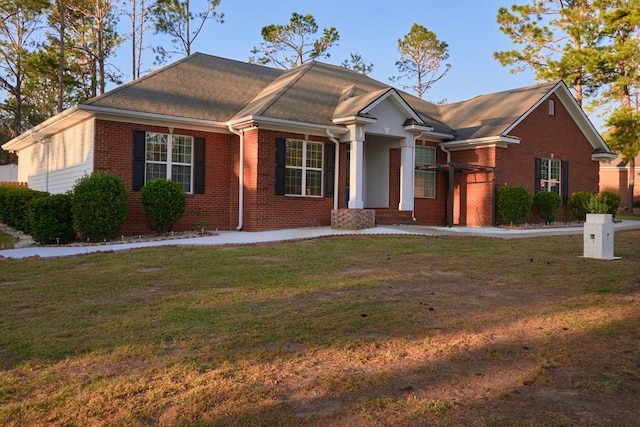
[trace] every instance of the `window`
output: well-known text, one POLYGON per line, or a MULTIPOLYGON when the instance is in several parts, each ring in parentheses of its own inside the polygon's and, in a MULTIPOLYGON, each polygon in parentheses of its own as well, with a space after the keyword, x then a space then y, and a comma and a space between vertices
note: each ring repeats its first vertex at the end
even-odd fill
POLYGON ((287 139, 286 143, 284 181, 284 186, 285 194, 290 195, 313 196, 322 196, 323 147, 322 143, 292 139, 287 139))
POLYGON ((552 191, 561 194, 561 164, 560 160, 552 159, 546 159, 540 159, 539 174, 540 179, 539 184, 539 191, 552 191))
POLYGON ((432 147, 428 147, 416 146, 415 151, 415 160, 414 197, 427 198, 435 198, 436 194, 436 171, 420 170, 419 167, 424 166, 436 165, 436 150, 432 147))
POLYGON ((167 134, 147 132, 145 138, 145 183, 155 178, 161 178, 174 181, 180 184, 187 193, 192 193, 192 170, 193 148, 193 138, 189 136, 167 134))

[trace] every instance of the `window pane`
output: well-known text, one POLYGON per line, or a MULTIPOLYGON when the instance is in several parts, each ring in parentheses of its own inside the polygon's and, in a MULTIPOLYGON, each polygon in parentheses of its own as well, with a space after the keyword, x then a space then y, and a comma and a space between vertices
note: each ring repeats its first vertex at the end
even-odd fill
POLYGON ((188 193, 191 192, 191 166, 177 165, 173 165, 172 168, 171 180, 178 183, 182 185, 184 191, 188 193))
POLYGON ((303 163, 303 141, 299 140, 289 140, 289 138, 286 142, 286 166, 302 167, 303 163))
POLYGON ((166 164, 152 163, 146 163, 146 170, 145 183, 155 178, 167 179, 166 174, 167 171, 166 164))
MULTIPOLYGON (((414 197, 435 197, 435 186, 436 178, 435 171, 416 170, 414 174, 414 197)), ((415 146, 415 167, 434 165, 436 164, 435 148, 431 147, 427 147, 415 146)))
POLYGON ((167 135, 154 133, 146 133, 146 161, 167 161, 167 135))
POLYGON ((322 188, 322 171, 308 170, 306 173, 306 195, 313 196, 320 196, 322 188))
POLYGON ((294 169, 286 168, 285 171, 285 193, 287 194, 302 195, 302 169, 294 169))
POLYGON ((311 168, 315 168, 322 169, 323 148, 323 144, 317 143, 313 143, 307 142, 307 150, 306 167, 311 168))
POLYGON ((433 165, 435 164, 435 149, 432 147, 423 147, 417 146, 415 152, 415 162, 416 166, 433 165))
POLYGON ((172 136, 172 162, 181 163, 191 164, 192 146, 192 138, 185 136, 172 136))

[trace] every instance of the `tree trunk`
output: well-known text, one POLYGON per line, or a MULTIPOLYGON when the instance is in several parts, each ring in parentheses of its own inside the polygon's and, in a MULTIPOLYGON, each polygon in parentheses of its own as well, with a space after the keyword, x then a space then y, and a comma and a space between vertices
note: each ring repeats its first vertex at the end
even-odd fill
POLYGON ((627 205, 627 213, 633 213, 634 192, 635 180, 635 157, 630 160, 629 164, 628 179, 628 184, 627 205))

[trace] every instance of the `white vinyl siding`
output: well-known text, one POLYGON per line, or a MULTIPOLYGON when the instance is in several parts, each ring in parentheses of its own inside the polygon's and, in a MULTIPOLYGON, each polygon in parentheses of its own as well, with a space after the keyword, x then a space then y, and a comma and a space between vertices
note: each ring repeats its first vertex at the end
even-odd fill
POLYGON ((72 189, 79 178, 93 173, 94 163, 94 120, 87 120, 61 132, 51 136, 20 151, 19 157, 26 160, 19 163, 18 181, 28 182, 30 188, 41 191, 47 191, 53 194, 63 193, 72 189))

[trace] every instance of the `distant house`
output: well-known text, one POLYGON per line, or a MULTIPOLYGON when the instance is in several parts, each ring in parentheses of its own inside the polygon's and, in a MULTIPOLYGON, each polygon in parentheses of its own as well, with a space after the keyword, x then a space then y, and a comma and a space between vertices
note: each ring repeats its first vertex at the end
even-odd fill
MULTIPOLYGON (((613 161, 600 163, 600 191, 611 191, 620 194, 623 206, 627 206, 629 187, 629 163, 622 160, 621 156, 617 156, 613 161)), ((633 199, 636 201, 640 200, 640 155, 635 158, 635 181, 633 199)))
POLYGON ((562 81, 491 94, 448 105, 434 105, 349 69, 314 61, 287 71, 196 53, 144 77, 60 113, 2 146, 19 154, 18 180, 28 182, 31 188, 57 193, 71 189, 79 177, 100 170, 119 174, 129 191, 130 207, 124 234, 149 231, 139 201, 139 189, 152 178, 165 178, 180 182, 188 196, 188 212, 177 226, 183 230, 205 221, 210 228, 256 230, 317 226, 352 228, 394 223, 483 226, 496 224, 496 188, 519 183, 531 191, 557 191, 566 202, 571 191, 598 191, 598 160, 614 157, 562 81))

